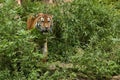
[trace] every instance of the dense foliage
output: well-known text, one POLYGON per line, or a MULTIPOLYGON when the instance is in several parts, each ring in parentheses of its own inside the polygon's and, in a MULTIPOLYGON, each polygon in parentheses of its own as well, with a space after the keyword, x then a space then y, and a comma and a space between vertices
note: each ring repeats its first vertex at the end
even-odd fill
POLYGON ((75 0, 71 3, 67 3, 59 2, 55 4, 47 4, 36 1, 32 2, 25 0, 23 3, 22 7, 17 5, 14 0, 0 0, 0 7, 0 80, 27 80, 25 79, 32 80, 72 80, 76 79, 97 80, 110 79, 112 76, 120 74, 120 14, 119 10, 120 8, 119 4, 120 2, 115 0, 106 1, 102 0, 75 0), (53 33, 49 36, 48 41, 48 45, 49 53, 48 60, 45 64, 42 61, 43 56, 39 48, 41 37, 39 33, 36 33, 36 30, 32 30, 30 31, 26 30, 26 21, 30 14, 34 14, 34 15, 41 12, 54 15, 54 20, 53 33))

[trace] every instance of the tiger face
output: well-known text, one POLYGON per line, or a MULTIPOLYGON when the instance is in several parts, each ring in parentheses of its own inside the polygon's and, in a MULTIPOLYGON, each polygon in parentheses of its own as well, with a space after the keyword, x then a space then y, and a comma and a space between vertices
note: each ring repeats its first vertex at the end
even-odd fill
POLYGON ((44 32, 52 32, 53 20, 52 21, 53 16, 48 14, 39 13, 37 16, 33 17, 33 16, 28 19, 27 22, 27 28, 30 29, 36 28, 37 29, 41 32, 43 33, 44 32))
POLYGON ((48 31, 52 32, 53 21, 52 20, 52 15, 44 14, 40 14, 37 16, 39 16, 36 23, 35 27, 41 31, 42 32, 50 32, 48 31))

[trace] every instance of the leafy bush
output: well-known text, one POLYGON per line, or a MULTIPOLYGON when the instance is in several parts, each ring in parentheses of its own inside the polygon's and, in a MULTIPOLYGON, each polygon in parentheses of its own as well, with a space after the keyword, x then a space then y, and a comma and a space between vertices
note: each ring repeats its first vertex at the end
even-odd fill
POLYGON ((119 70, 120 64, 120 52, 119 48, 120 42, 119 37, 120 39, 120 25, 119 21, 120 15, 115 6, 111 8, 107 5, 95 0, 91 1, 92 0, 76 0, 71 3, 59 3, 55 5, 50 5, 39 2, 35 2, 31 3, 30 1, 24 2, 22 7, 17 6, 13 0, 6 0, 2 2, 3 6, 4 7, 0 7, 0 13, 1 11, 0 18, 0 55, 0 79, 9 79, 14 80, 20 79, 24 80, 28 79, 33 80, 31 79, 50 80, 65 79, 69 80, 74 79, 86 79, 90 80, 90 79, 94 80, 101 79, 110 79, 114 75, 120 74, 119 70), (36 30, 28 31, 26 29, 26 21, 30 14, 36 14, 40 12, 54 15, 54 21, 53 32, 48 39, 48 43, 49 55, 48 60, 45 64, 42 61, 43 56, 40 51, 39 46, 41 44, 39 40, 43 37, 36 30), (57 61, 65 64, 53 63, 57 61), (69 68, 65 68, 68 64, 69 64, 69 68), (71 63, 72 67, 70 67, 71 63))

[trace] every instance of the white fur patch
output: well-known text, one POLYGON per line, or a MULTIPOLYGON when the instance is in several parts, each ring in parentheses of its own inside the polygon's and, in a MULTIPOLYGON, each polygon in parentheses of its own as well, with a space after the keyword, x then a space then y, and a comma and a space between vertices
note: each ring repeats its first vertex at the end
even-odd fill
POLYGON ((42 16, 41 21, 44 21, 44 18, 42 16))
POLYGON ((48 21, 51 21, 50 18, 47 18, 48 21))

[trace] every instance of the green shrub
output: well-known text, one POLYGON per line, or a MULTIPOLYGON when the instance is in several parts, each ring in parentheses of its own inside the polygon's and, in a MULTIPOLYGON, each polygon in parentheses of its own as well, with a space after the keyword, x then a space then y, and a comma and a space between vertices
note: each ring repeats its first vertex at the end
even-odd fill
POLYGON ((91 1, 92 0, 76 0, 71 3, 59 3, 53 6, 53 5, 44 4, 40 2, 35 2, 31 3, 30 1, 24 2, 22 7, 17 6, 13 0, 7 0, 3 2, 3 8, 0 7, 0 48, 0 79, 7 79, 11 80, 16 79, 14 80, 20 79, 24 80, 28 79, 32 80, 37 79, 44 80, 48 79, 50 80, 65 79, 69 80, 74 79, 89 79, 93 80, 104 79, 110 79, 111 76, 120 74, 119 70, 120 64, 120 52, 119 48, 120 42, 119 37, 120 39, 120 25, 119 21, 120 15, 116 7, 111 8, 106 4, 101 3, 95 0, 91 1), (39 40, 42 38, 41 34, 37 33, 37 30, 27 31, 26 28, 26 21, 30 14, 36 14, 40 12, 54 15, 54 21, 53 32, 48 39, 48 47, 49 51, 48 62, 44 63, 41 61, 43 57, 40 51, 39 46, 41 44, 39 40), (62 62, 65 64, 73 64, 72 68, 64 68, 57 65, 56 66, 55 69, 52 70, 48 67, 56 65, 52 65, 52 63, 57 61, 62 62), (20 16, 20 19, 15 17, 20 16), (36 41, 33 40, 36 39, 36 41))

